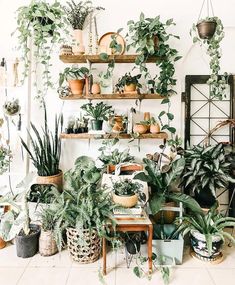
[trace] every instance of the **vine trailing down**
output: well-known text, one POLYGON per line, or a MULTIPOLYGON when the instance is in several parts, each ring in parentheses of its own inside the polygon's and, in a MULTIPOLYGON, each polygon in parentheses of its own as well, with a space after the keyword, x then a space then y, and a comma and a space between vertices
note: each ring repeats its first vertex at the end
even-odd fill
POLYGON ((211 21, 216 23, 216 27, 214 35, 210 38, 203 39, 199 37, 197 30, 197 25, 193 24, 190 34, 193 38, 193 43, 199 42, 201 45, 205 45, 207 48, 207 53, 210 58, 210 73, 211 71, 210 77, 207 83, 210 87, 210 97, 213 99, 217 99, 221 100, 226 97, 226 87, 228 79, 228 75, 226 72, 222 75, 220 75, 220 59, 222 54, 220 44, 224 37, 224 27, 221 20, 217 17, 207 17, 207 18, 200 20, 198 23, 211 21))
POLYGON ((176 94, 176 91, 173 89, 177 82, 174 77, 175 73, 175 62, 179 60, 181 57, 176 49, 170 47, 168 42, 170 38, 175 38, 179 39, 179 37, 167 32, 167 28, 175 25, 173 19, 169 19, 164 23, 160 21, 160 16, 153 18, 145 18, 144 14, 140 13, 139 21, 135 22, 131 19, 127 24, 129 30, 126 37, 130 43, 126 46, 128 51, 131 47, 135 49, 138 54, 135 62, 136 66, 148 81, 147 82, 155 92, 160 94, 163 98, 161 104, 167 104, 167 111, 161 111, 158 117, 162 127, 162 130, 168 130, 172 135, 176 132, 175 128, 171 126, 174 116, 170 111, 171 104, 170 99, 171 95, 176 94), (156 65, 160 70, 160 74, 152 77, 146 65, 149 57, 157 57, 156 65))

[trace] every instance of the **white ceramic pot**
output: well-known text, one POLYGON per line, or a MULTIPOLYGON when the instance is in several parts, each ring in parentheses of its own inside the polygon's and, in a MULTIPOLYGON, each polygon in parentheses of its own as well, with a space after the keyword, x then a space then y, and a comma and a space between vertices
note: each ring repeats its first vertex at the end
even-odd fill
POLYGON ((78 54, 84 54, 85 52, 85 47, 83 43, 83 31, 79 29, 76 29, 72 32, 74 32, 74 35, 75 43, 73 47, 73 52, 75 55, 78 54))

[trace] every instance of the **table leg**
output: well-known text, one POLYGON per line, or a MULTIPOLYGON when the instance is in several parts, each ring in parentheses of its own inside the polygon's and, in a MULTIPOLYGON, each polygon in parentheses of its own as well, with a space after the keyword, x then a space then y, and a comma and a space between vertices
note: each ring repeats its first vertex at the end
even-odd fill
POLYGON ((106 275, 106 239, 104 236, 102 239, 102 243, 103 249, 102 247, 103 255, 103 275, 106 275))
POLYGON ((151 275, 152 271, 152 243, 153 229, 153 225, 149 225, 148 230, 148 252, 149 268, 149 272, 151 275))

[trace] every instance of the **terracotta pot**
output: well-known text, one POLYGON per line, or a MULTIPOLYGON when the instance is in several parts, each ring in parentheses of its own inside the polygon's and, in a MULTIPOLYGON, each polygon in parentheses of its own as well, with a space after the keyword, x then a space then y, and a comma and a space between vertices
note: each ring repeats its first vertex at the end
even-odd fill
POLYGON ((154 124, 151 124, 150 127, 150 132, 154 134, 156 134, 160 132, 160 127, 158 123, 154 124))
POLYGON ((72 94, 77 95, 81 95, 83 94, 83 90, 85 83, 85 79, 77 79, 75 80, 68 80, 68 83, 71 90, 72 94))
POLYGON ((148 126, 146 125, 139 124, 135 124, 133 128, 133 132, 135 133, 144 134, 148 131, 148 126))
POLYGON ((157 50, 159 45, 159 39, 157 35, 156 34, 153 38, 154 44, 154 49, 157 50))
POLYGON ((112 132, 117 133, 123 132, 124 131, 123 118, 122 116, 116 116, 113 118, 114 124, 112 130, 112 132))
POLYGON ((83 31, 79 29, 76 29, 72 32, 74 33, 75 45, 74 47, 73 45, 73 52, 75 55, 78 54, 84 54, 85 52, 85 47, 83 43, 83 31))
POLYGON ((2 249, 6 246, 6 242, 0 237, 0 249, 2 249))
POLYGON ((196 25, 198 32, 199 37, 202 39, 211 39, 214 35, 216 29, 217 23, 214 21, 202 21, 196 25))
MULTIPOLYGON (((156 223, 161 223, 163 218, 163 220, 164 224, 169 224, 173 223, 176 217, 176 212, 174 211, 170 211, 166 210, 168 211, 160 211, 152 217, 156 223)), ((164 207, 175 207, 176 205, 176 203, 174 202, 168 202, 164 204, 164 207)))
POLYGON ((146 121, 150 120, 150 112, 144 112, 144 120, 146 121))
POLYGON ((91 92, 93 94, 100 94, 101 92, 100 84, 99 83, 95 83, 92 85, 91 92))
POLYGON ((130 208, 133 207, 137 204, 138 200, 138 196, 136 194, 129 196, 124 195, 122 196, 117 195, 114 192, 113 196, 113 199, 114 203, 126 208, 130 208))
POLYGON ((132 92, 136 91, 136 84, 131 83, 130 85, 125 85, 124 88, 124 92, 129 93, 127 92, 132 92))
POLYGON ((63 173, 60 169, 60 172, 58 174, 51 176, 38 176, 36 182, 39 184, 52 185, 57 186, 59 192, 62 192, 63 186, 63 173))

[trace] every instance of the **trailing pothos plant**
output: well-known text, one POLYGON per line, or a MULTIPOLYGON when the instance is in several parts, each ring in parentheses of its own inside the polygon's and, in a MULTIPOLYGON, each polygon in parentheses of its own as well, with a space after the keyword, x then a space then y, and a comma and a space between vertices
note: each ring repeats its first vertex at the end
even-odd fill
POLYGON ((167 32, 167 28, 175 25, 173 19, 169 19, 164 23, 160 21, 160 16, 153 18, 145 18, 145 14, 141 13, 138 21, 134 22, 133 20, 128 21, 127 25, 129 30, 127 34, 128 43, 127 48, 128 51, 132 46, 138 54, 135 61, 136 66, 145 77, 149 86, 150 84, 155 92, 161 94, 163 97, 161 104, 168 104, 167 111, 162 111, 159 115, 159 122, 160 120, 162 130, 168 130, 172 135, 176 132, 175 128, 171 126, 171 122, 174 118, 174 115, 170 111, 170 96, 176 93, 173 88, 176 84, 176 79, 174 78, 175 70, 174 64, 182 57, 178 55, 178 51, 170 46, 168 42, 170 38, 175 38, 179 39, 179 37, 167 32), (160 74, 152 77, 146 65, 146 63, 150 57, 156 57, 156 65, 160 70, 160 74), (166 120, 165 122, 164 116, 166 120))
POLYGON ((19 44, 19 48, 22 52, 22 60, 24 65, 22 83, 28 75, 31 62, 31 57, 30 50, 33 46, 33 57, 35 61, 35 66, 34 71, 36 76, 42 76, 42 85, 41 89, 37 84, 37 80, 35 80, 35 84, 37 91, 36 98, 42 102, 49 88, 53 88, 52 78, 50 73, 51 63, 50 64, 51 54, 54 48, 55 44, 59 44, 63 43, 63 33, 66 34, 67 28, 67 21, 63 7, 57 0, 52 4, 39 0, 32 0, 29 5, 18 8, 17 13, 17 27, 15 31, 17 34, 19 44), (42 75, 39 71, 39 65, 42 65, 42 75))
POLYGON ((216 22, 216 29, 214 34, 212 38, 208 39, 201 39, 198 34, 197 29, 197 25, 193 24, 190 34, 193 39, 193 43, 199 42, 201 45, 205 45, 207 49, 207 53, 210 58, 210 70, 211 72, 209 80, 207 82, 210 87, 210 97, 212 98, 221 100, 226 97, 226 86, 228 78, 228 74, 226 72, 222 75, 219 75, 220 71, 220 65, 221 51, 220 44, 224 37, 224 28, 221 20, 217 17, 208 17, 200 21, 212 21, 216 22))

